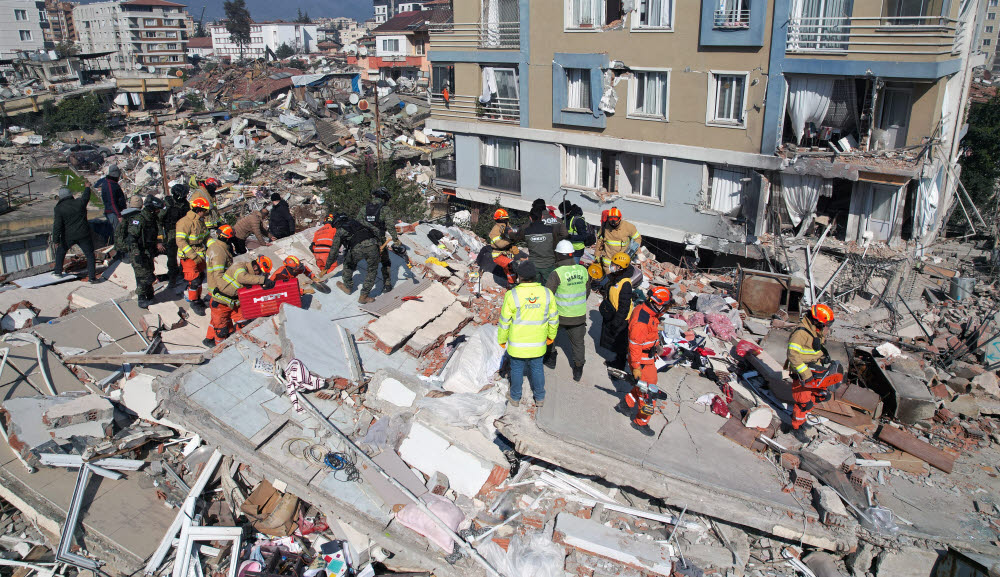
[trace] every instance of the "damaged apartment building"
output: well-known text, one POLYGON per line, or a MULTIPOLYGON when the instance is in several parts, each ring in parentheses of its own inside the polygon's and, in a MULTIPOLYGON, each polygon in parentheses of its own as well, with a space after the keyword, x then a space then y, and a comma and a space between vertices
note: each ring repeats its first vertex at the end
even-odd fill
POLYGON ((455 0, 455 23, 432 27, 429 56, 433 67, 431 128, 455 134, 455 158, 438 161, 436 184, 462 198, 525 210, 536 197, 556 204, 565 198, 581 206, 589 222, 596 223, 602 211, 616 205, 644 236, 754 258, 761 243, 777 233, 806 233, 815 220, 833 224, 829 234, 843 241, 929 242, 943 221, 957 189, 957 155, 972 68, 979 63, 972 47, 976 1, 802 0, 700 2, 700 8, 667 0, 566 0, 530 3, 526 0, 455 0))

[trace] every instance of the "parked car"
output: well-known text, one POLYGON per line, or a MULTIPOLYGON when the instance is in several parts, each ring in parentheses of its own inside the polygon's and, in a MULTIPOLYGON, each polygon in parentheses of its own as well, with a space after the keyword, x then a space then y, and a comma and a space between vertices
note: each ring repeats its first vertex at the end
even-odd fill
POLYGON ((144 146, 148 146, 151 142, 155 140, 155 132, 151 131, 139 132, 126 134, 121 140, 113 145, 114 153, 121 154, 127 152, 136 150, 144 146))
POLYGON ((67 159, 69 164, 76 169, 83 170, 94 171, 104 164, 107 156, 95 147, 90 150, 80 150, 69 154, 67 159))
POLYGON ((96 145, 85 143, 67 145, 63 148, 63 152, 67 154, 67 158, 74 153, 87 152, 95 152, 106 158, 116 153, 109 147, 96 145))

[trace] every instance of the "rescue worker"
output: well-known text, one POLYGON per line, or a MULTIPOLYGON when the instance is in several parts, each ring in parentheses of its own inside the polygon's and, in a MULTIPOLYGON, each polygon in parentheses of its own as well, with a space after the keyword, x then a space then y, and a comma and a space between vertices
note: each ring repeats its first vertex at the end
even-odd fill
POLYGON ((53 226, 51 238, 55 248, 55 262, 53 272, 54 276, 63 277, 63 267, 68 250, 74 245, 78 246, 86 259, 88 279, 90 283, 97 283, 93 236, 87 217, 87 207, 91 198, 91 188, 88 183, 80 198, 74 198, 71 190, 67 187, 61 187, 58 191, 58 200, 55 206, 53 216, 53 226))
POLYGON ((624 253, 617 253, 612 259, 609 273, 606 277, 604 299, 599 308, 602 318, 600 346, 614 354, 613 358, 605 361, 605 366, 623 371, 626 361, 628 324, 634 308, 632 295, 633 295, 632 277, 634 268, 628 255, 624 253))
POLYGON ((139 307, 145 309, 154 301, 153 285, 156 279, 154 272, 154 260, 158 252, 158 242, 159 228, 158 217, 159 213, 165 206, 163 201, 150 194, 142 204, 142 209, 137 213, 127 215, 125 226, 127 226, 127 247, 136 280, 136 293, 139 307))
POLYGON ((670 302, 671 294, 667 287, 658 286, 651 289, 647 299, 635 309, 629 321, 628 338, 628 361, 635 384, 632 389, 624 398, 625 407, 636 410, 631 426, 649 437, 654 434, 647 424, 655 411, 655 401, 651 395, 657 392, 656 388, 658 373, 655 364, 655 360, 662 349, 659 340, 660 320, 670 302))
POLYGON ((517 268, 519 284, 505 293, 501 309, 498 333, 498 343, 506 349, 510 364, 508 401, 517 408, 521 399, 523 379, 526 371, 536 407, 543 407, 545 392, 545 383, 543 359, 548 346, 552 344, 557 333, 559 319, 555 297, 551 291, 537 282, 538 273, 534 264, 529 260, 520 262, 517 268))
POLYGON ((557 243, 566 238, 565 226, 557 220, 555 224, 546 224, 544 220, 547 210, 536 207, 529 212, 529 223, 524 232, 524 236, 529 252, 529 258, 534 264, 539 273, 539 282, 543 282, 554 269, 556 260, 554 248, 557 243))
POLYGON ((289 256, 284 259, 283 265, 276 270, 271 276, 271 280, 276 282, 281 281, 296 280, 300 275, 304 275, 310 279, 312 287, 316 290, 327 294, 331 291, 326 285, 318 281, 318 276, 295 256, 289 256))
POLYGON ((531 209, 539 209, 541 212, 541 218, 542 222, 550 226, 558 223, 559 219, 555 213, 555 207, 547 206, 543 199, 535 199, 532 204, 531 209))
POLYGON ((216 329, 216 325, 225 326, 226 322, 218 321, 220 312, 216 310, 221 305, 214 297, 216 292, 225 282, 223 278, 226 271, 232 266, 234 253, 232 242, 234 234, 232 227, 226 223, 218 227, 218 239, 208 237, 206 244, 206 266, 207 288, 210 299, 209 304, 212 322, 209 323, 206 338, 202 341, 205 345, 210 347, 222 341, 225 337, 219 338, 216 329))
POLYGON ((210 209, 210 203, 202 197, 195 197, 190 202, 190 211, 177 224, 175 236, 178 248, 178 257, 180 261, 184 280, 187 282, 186 300, 190 303, 193 311, 200 316, 205 316, 205 307, 201 299, 202 276, 205 270, 205 254, 208 232, 204 220, 210 209))
POLYGON ((333 244, 333 240, 336 235, 337 231, 333 224, 337 217, 333 214, 328 214, 325 219, 324 225, 317 230, 314 234, 310 249, 316 261, 316 264, 321 274, 325 274, 327 270, 336 266, 337 255, 331 255, 330 250, 333 244))
POLYGON ((209 203, 210 208, 205 218, 205 225, 207 229, 216 228, 222 221, 217 210, 215 200, 215 196, 221 183, 216 179, 211 176, 203 180, 195 180, 196 184, 191 200, 202 198, 209 203))
POLYGON ((503 270, 506 275, 509 285, 513 286, 516 282, 517 276, 512 267, 513 257, 518 254, 519 250, 512 238, 512 229, 509 223, 509 214, 504 208, 497 208, 493 216, 495 223, 489 234, 493 262, 503 270))
MULTIPOLYGON (((589 276, 586 268, 576 263, 573 256, 574 248, 570 241, 564 240, 558 243, 555 250, 557 258, 556 267, 546 281, 546 287, 554 293, 559 320, 559 329, 568 337, 572 354, 571 362, 573 378, 578 383, 582 377, 585 355, 584 343, 586 332, 587 299, 590 292, 589 276)), ((554 345, 549 345, 544 362, 547 367, 554 369, 556 365, 557 352, 554 345)))
POLYGON ((567 239, 571 242, 574 249, 574 260, 578 265, 583 254, 590 236, 589 229, 581 208, 576 205, 564 200, 557 206, 560 212, 567 231, 567 239))
POLYGON ((336 255, 343 244, 345 248, 345 256, 343 260, 342 280, 336 283, 341 290, 348 294, 353 293, 353 274, 361 260, 366 262, 366 275, 362 285, 358 303, 367 304, 375 300, 368 296, 376 280, 379 245, 370 229, 345 215, 341 215, 333 224, 337 229, 330 252, 331 255, 336 255))
POLYGON ((106 219, 112 230, 112 234, 117 230, 121 217, 121 212, 127 208, 127 202, 123 191, 119 183, 121 172, 117 164, 111 164, 108 169, 105 177, 97 183, 104 208, 104 214, 106 219))
POLYGON ((383 294, 392 291, 391 262, 388 250, 383 246, 386 242, 386 231, 390 234, 392 241, 392 250, 400 255, 400 250, 404 250, 399 240, 395 224, 396 220, 392 211, 388 204, 391 197, 389 191, 384 187, 379 187, 372 191, 372 199, 359 213, 357 220, 369 229, 376 238, 380 248, 379 253, 380 265, 383 282, 383 294))
POLYGON ((247 252, 246 241, 251 234, 255 236, 259 244, 266 247, 270 244, 268 235, 264 230, 263 222, 269 216, 266 208, 258 211, 253 211, 237 220, 233 228, 234 235, 233 240, 233 248, 236 255, 244 254, 247 252))
POLYGON ((294 217, 291 215, 288 203, 277 192, 273 192, 270 196, 272 206, 270 210, 268 227, 270 235, 272 241, 289 236, 295 233, 296 227, 294 217))
POLYGON ((266 290, 273 288, 275 282, 266 277, 271 271, 272 263, 269 257, 262 255, 251 261, 232 264, 223 275, 221 284, 213 293, 212 324, 216 343, 220 342, 232 334, 236 323, 241 322, 242 318, 239 313, 239 290, 246 287, 260 285, 266 290))
POLYGON ((180 276, 180 266, 177 260, 176 228, 178 221, 186 215, 190 209, 187 197, 189 190, 188 186, 182 183, 177 183, 171 187, 170 194, 165 200, 165 208, 159 212, 159 224, 162 230, 164 247, 167 258, 168 276, 167 274, 168 287, 174 285, 180 276))
POLYGON ((611 263, 611 257, 620 252, 624 252, 631 256, 635 253, 630 250, 630 245, 634 242, 637 246, 641 245, 641 237, 633 224, 622 219, 622 213, 616 206, 608 210, 608 216, 597 239, 595 254, 595 259, 601 262, 607 273, 611 263))
POLYGON ((822 402, 829 399, 830 393, 821 384, 814 372, 820 372, 824 370, 820 363, 829 362, 829 355, 825 347, 827 329, 834 320, 833 310, 824 303, 811 306, 808 313, 801 318, 801 326, 796 328, 791 334, 788 341, 786 367, 793 376, 792 393, 794 403, 791 428, 796 431, 805 425, 807 417, 816 402, 822 402))

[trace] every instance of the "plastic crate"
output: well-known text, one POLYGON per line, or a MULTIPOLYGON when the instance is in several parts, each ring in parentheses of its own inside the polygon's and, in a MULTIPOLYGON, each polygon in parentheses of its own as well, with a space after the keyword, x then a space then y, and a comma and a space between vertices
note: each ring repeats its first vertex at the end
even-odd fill
POLYGON ((261 285, 240 289, 238 293, 240 304, 240 312, 245 320, 249 320, 264 316, 270 316, 277 313, 282 303, 286 303, 301 308, 301 297, 297 279, 278 281, 272 289, 266 291, 261 285))

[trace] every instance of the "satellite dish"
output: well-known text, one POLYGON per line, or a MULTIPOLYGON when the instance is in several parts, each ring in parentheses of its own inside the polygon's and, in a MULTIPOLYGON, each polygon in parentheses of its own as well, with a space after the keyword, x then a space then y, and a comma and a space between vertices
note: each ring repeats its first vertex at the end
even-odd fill
POLYGON ((418 111, 418 107, 414 104, 411 103, 406 105, 405 110, 406 114, 410 116, 416 115, 418 111))
POLYGON ((23 89, 23 92, 25 96, 32 96, 34 93, 34 89, 30 87, 28 87, 23 89))
POLYGON ((368 52, 368 48, 366 46, 363 46, 359 47, 358 52, 361 56, 367 56, 368 52))
POLYGON ((360 102, 360 98, 357 93, 353 93, 349 95, 349 102, 352 104, 356 105, 360 102))
POLYGON ((177 70, 175 74, 177 77, 182 78, 184 74, 182 70, 177 70))
POLYGON ((370 106, 368 101, 366 100, 360 100, 358 103, 358 108, 363 111, 367 111, 368 110, 370 106))

